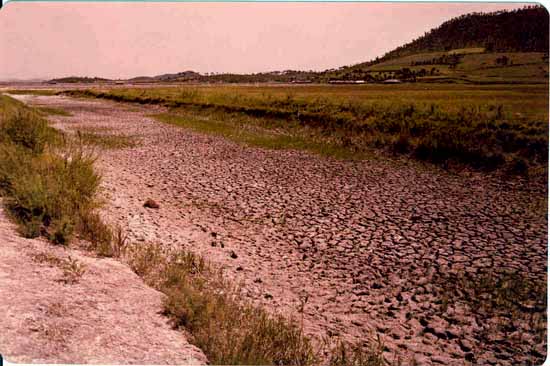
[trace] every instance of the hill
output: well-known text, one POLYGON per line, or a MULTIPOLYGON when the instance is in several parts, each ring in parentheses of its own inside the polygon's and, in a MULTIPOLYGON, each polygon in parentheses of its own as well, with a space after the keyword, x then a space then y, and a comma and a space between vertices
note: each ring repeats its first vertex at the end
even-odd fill
POLYGON ((330 78, 351 80, 364 79, 370 81, 381 81, 389 79, 398 79, 402 81, 447 82, 457 82, 486 84, 495 83, 546 83, 548 79, 549 18, 546 9, 541 6, 528 6, 512 11, 502 11, 490 13, 477 13, 467 14, 450 20, 420 37, 387 53, 383 56, 374 60, 326 72, 330 78))
POLYGON ((93 83, 110 82, 111 80, 109 79, 97 77, 85 77, 75 76, 72 76, 68 77, 60 78, 49 80, 48 83, 93 83))
MULTIPOLYGON (((125 81, 131 83, 188 82, 232 83, 291 82, 301 83, 312 82, 318 83, 355 81, 380 82, 390 79, 411 82, 451 82, 487 84, 496 83, 547 83, 548 79, 549 18, 545 7, 534 5, 511 11, 501 11, 490 13, 473 13, 454 18, 427 32, 422 36, 371 61, 319 72, 290 70, 266 72, 253 74, 235 74, 225 73, 205 75, 192 71, 152 76, 140 76, 125 81)), ((72 77, 52 80, 56 82, 109 82, 107 79, 72 77)))
POLYGON ((387 53, 382 57, 369 64, 374 64, 409 55, 420 53, 479 47, 488 52, 539 52, 548 53, 549 41, 549 18, 547 10, 541 6, 528 6, 512 11, 501 11, 490 13, 471 13, 450 20, 433 29, 416 39, 387 53))

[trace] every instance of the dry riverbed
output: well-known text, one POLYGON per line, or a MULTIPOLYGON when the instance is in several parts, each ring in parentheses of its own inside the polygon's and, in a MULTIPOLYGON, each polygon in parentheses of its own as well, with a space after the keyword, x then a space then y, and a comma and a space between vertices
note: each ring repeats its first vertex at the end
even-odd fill
POLYGON ((301 317, 301 308, 307 334, 359 341, 379 336, 386 347, 386 360, 448 365, 542 363, 546 354, 545 308, 527 300, 518 305, 518 314, 495 313, 467 300, 482 287, 476 281, 489 281, 497 270, 507 270, 521 274, 521 282, 514 277, 511 283, 521 287, 523 282, 546 281, 547 221, 541 198, 546 194, 542 188, 532 188, 512 182, 502 182, 480 174, 458 175, 412 164, 378 161, 343 161, 325 158, 298 151, 268 150, 243 146, 215 136, 209 136, 158 122, 147 115, 160 112, 163 108, 52 96, 15 96, 31 104, 65 109, 72 116, 50 116, 55 127, 69 131, 84 130, 99 133, 130 136, 137 144, 126 148, 101 150, 97 166, 103 176, 104 216, 107 222, 123 226, 133 242, 150 242, 185 248, 202 254, 243 287, 247 298, 272 310, 301 317), (143 204, 149 198, 159 203, 159 209, 144 208, 143 204))

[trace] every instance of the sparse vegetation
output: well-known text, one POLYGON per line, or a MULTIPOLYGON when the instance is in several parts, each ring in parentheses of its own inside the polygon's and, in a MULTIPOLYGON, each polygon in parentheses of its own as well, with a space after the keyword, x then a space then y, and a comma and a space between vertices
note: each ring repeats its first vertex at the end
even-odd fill
POLYGON ((93 132, 82 132, 78 131, 78 137, 82 143, 89 145, 96 145, 102 148, 107 149, 120 149, 125 148, 132 147, 136 146, 135 138, 127 136, 119 135, 112 135, 104 134, 93 132))
POLYGON ((71 116, 71 113, 68 112, 63 109, 59 108, 51 107, 38 107, 34 109, 36 109, 44 115, 47 116, 51 115, 66 116, 71 116))
POLYGON ((62 281, 68 284, 73 284, 77 283, 84 274, 86 270, 85 266, 77 260, 72 258, 69 256, 65 261, 62 268, 63 272, 63 277, 62 281))
POLYGON ((314 346, 323 344, 321 340, 315 341, 304 334, 296 319, 271 314, 241 299, 240 288, 233 285, 214 269, 201 257, 186 251, 171 251, 154 244, 124 245, 124 256, 134 271, 148 283, 167 295, 164 305, 165 314, 169 316, 176 327, 182 327, 191 334, 191 341, 204 351, 212 364, 316 365, 324 361, 339 365, 370 366, 383 365, 382 348, 379 341, 374 341, 368 347, 361 345, 351 345, 343 341, 324 344, 320 350, 314 346))
POLYGON ((442 289, 440 298, 443 312, 445 312, 448 305, 466 304, 469 309, 483 326, 480 332, 490 333, 501 332, 505 334, 516 334, 508 340, 513 344, 517 341, 517 335, 525 331, 522 327, 534 331, 536 343, 543 342, 546 338, 546 331, 547 287, 545 281, 531 278, 526 274, 516 270, 498 269, 488 269, 474 274, 466 272, 456 275, 450 275, 439 278, 436 282, 442 289))
POLYGON ((18 95, 27 95, 46 96, 50 96, 55 95, 58 93, 56 90, 48 89, 13 89, 5 91, 7 94, 18 95))
POLYGON ((69 284, 73 284, 77 283, 86 271, 85 265, 80 262, 76 259, 70 257, 64 258, 60 257, 48 252, 41 252, 37 253, 33 253, 31 257, 34 262, 41 264, 47 264, 51 266, 57 267, 62 270, 63 274, 60 281, 69 284))

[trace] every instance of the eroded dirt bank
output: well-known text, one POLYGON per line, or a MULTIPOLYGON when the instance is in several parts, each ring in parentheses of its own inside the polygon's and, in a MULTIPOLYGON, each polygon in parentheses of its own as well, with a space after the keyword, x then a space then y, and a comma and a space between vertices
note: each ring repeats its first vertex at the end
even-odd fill
MULTIPOLYGON (((306 298, 304 317, 307 332, 315 335, 342 336, 349 340, 363 340, 378 333, 387 347, 386 359, 415 360, 421 364, 495 364, 542 363, 546 346, 527 321, 512 322, 513 328, 495 333, 492 329, 502 319, 485 319, 460 301, 449 301, 441 287, 442 280, 504 268, 518 270, 531 280, 546 280, 546 216, 537 209, 541 195, 478 175, 463 177, 435 170, 420 169, 416 166, 375 161, 351 162, 333 160, 295 151, 276 151, 245 147, 226 140, 159 123, 146 116, 158 109, 93 100, 80 100, 61 97, 20 97, 30 103, 60 107, 71 113, 70 117, 51 117, 57 127, 67 130, 94 129, 101 133, 137 136, 141 143, 135 148, 102 151, 97 165, 104 177, 105 215, 108 222, 125 227, 133 241, 181 246, 203 254, 224 269, 227 275, 242 283, 249 298, 274 310, 296 315, 306 298), (143 203, 148 197, 161 204, 158 210, 144 208, 143 203)), ((525 305, 527 313, 540 316, 546 311, 525 305)))
POLYGON ((182 333, 172 330, 165 317, 158 313, 162 310, 160 293, 148 287, 126 266, 112 259, 100 259, 89 256, 86 252, 54 246, 42 239, 26 239, 19 236, 0 207, 0 315, 0 352, 7 361, 18 363, 163 364, 203 364, 207 360, 200 350, 189 344, 182 333))

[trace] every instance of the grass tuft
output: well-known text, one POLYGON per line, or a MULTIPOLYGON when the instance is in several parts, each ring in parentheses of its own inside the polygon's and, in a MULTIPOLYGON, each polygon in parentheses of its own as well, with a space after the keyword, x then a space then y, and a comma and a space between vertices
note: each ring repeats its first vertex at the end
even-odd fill
POLYGON ((125 148, 134 147, 137 145, 135 138, 127 136, 119 135, 113 135, 103 134, 91 132, 86 132, 78 131, 77 133, 78 137, 83 144, 91 145, 95 145, 100 147, 104 149, 121 149, 125 148))
POLYGON ((60 133, 48 126, 47 122, 34 110, 8 97, 0 96, 0 193, 5 197, 4 201, 12 217, 18 225, 21 234, 27 237, 44 236, 56 244, 67 245, 74 234, 76 228, 81 228, 89 212, 96 206, 95 197, 100 178, 93 170, 94 157, 77 145, 67 142, 60 133))

